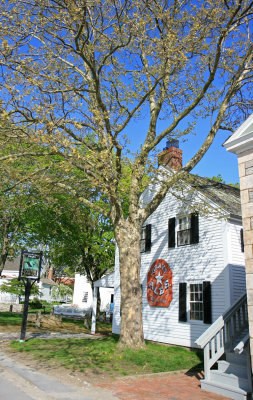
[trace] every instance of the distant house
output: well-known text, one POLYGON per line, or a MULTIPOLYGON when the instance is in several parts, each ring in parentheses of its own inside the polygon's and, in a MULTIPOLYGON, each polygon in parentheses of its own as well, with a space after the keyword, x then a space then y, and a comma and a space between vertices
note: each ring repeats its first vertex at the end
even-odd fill
POLYGON ((20 257, 17 257, 10 261, 8 260, 6 261, 4 269, 3 269, 1 277, 4 278, 8 278, 6 279, 18 277, 19 273, 20 261, 20 257))
MULTIPOLYGON (((93 296, 92 289, 91 285, 87 279, 85 275, 75 274, 75 281, 73 299, 73 304, 77 306, 82 309, 91 311, 93 303, 93 296)), ((104 288, 100 287, 100 297, 101 301, 100 306, 100 311, 104 312, 109 311, 113 302, 114 288, 104 288)))
MULTIPOLYGON (((20 258, 16 258, 11 261, 6 260, 5 267, 2 272, 0 280, 0 285, 6 282, 10 279, 17 278, 19 274, 20 258)), ((0 303, 17 303, 20 301, 19 300, 17 295, 3 292, 0 291, 0 303)))
MULTIPOLYGON (((20 261, 20 257, 16 257, 11 261, 6 261, 5 267, 3 271, 2 270, 2 275, 0 280, 0 284, 10 279, 17 278, 19 274, 20 261)), ((51 301, 51 293, 52 287, 56 285, 56 284, 52 279, 48 278, 41 278, 39 284, 39 288, 41 293, 40 298, 40 299, 44 300, 51 301)), ((12 294, 4 293, 3 294, 0 290, 0 302, 3 303, 13 303, 18 302, 18 296, 12 294)))
POLYGON ((51 295, 52 289, 56 284, 52 279, 48 278, 41 278, 39 283, 40 293, 41 291, 40 298, 41 300, 52 301, 52 299, 51 295))

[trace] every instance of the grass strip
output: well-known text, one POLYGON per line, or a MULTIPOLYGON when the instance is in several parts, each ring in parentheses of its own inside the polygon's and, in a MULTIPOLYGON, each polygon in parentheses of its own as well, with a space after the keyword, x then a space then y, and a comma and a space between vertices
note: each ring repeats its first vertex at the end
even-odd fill
POLYGON ((199 368, 202 366, 202 353, 198 351, 175 346, 169 346, 155 343, 147 342, 145 349, 138 350, 122 349, 117 348, 118 336, 113 335, 110 337, 99 339, 52 339, 48 340, 38 339, 33 339, 24 343, 12 342, 11 346, 15 351, 26 352, 30 354, 37 359, 63 367, 76 371, 84 372, 88 369, 98 371, 96 372, 110 371, 113 376, 118 375, 124 375, 154 373, 199 368))

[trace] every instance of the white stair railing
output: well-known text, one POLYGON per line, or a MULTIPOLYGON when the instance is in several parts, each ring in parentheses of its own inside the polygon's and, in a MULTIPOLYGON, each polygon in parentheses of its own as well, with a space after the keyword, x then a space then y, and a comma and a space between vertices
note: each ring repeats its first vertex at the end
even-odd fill
POLYGON ((247 302, 246 294, 245 294, 232 306, 209 327, 195 342, 201 349, 204 349, 204 365, 205 379, 209 380, 211 368, 225 352, 234 349, 236 340, 240 338, 243 333, 248 327, 247 302))

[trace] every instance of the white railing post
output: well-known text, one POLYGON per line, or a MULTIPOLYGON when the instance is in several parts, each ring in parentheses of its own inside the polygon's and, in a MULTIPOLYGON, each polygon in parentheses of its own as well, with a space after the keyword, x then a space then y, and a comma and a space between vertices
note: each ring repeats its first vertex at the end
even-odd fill
POLYGON ((246 295, 244 295, 227 311, 212 324, 198 339, 195 343, 201 348, 204 349, 204 365, 205 379, 209 381, 211 367, 213 366, 224 353, 225 350, 229 352, 232 348, 233 342, 248 324, 246 307, 247 303, 246 295))
POLYGON ((209 380, 210 376, 210 365, 209 367, 210 361, 210 352, 209 343, 207 343, 207 344, 204 348, 204 369, 205 379, 209 380))

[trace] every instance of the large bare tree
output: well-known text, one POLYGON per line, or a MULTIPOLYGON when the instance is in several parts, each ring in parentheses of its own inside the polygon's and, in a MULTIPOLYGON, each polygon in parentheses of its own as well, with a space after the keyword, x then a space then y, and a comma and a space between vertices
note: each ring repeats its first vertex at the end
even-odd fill
MULTIPOLYGON (((13 158, 28 155, 59 154, 67 164, 78 168, 83 175, 83 182, 100 189, 101 197, 99 202, 90 202, 83 197, 85 203, 110 218, 119 249, 121 289, 121 328, 120 343, 132 347, 144 346, 142 322, 142 294, 140 282, 140 236, 143 223, 161 202, 169 188, 187 175, 206 153, 219 129, 237 120, 239 106, 246 111, 250 108, 252 69, 252 0, 208 0, 204 1, 170 0, 2 0, 0 7, 1 77, 3 120, 15 122, 15 127, 2 133, 1 141, 6 141, 19 138, 25 145, 23 152, 11 154, 13 158), (160 188, 149 204, 141 204, 140 196, 145 175, 154 176, 155 170, 151 163, 163 138, 179 137, 192 131, 198 118, 206 118, 206 132, 198 132, 202 144, 190 161, 179 171, 160 183, 160 188), (135 155, 128 155, 128 135, 131 130, 142 144, 135 155), (128 219, 124 214, 122 198, 126 186, 128 191, 128 219), (127 180, 121 165, 129 159, 129 175, 127 180), (141 119, 145 119, 147 128, 144 132, 141 119), (38 144, 42 150, 34 150, 38 144)), ((81 196, 81 187, 73 189, 71 180, 59 184, 81 196)), ((2 160, 8 158, 9 154, 3 154, 2 160)))

